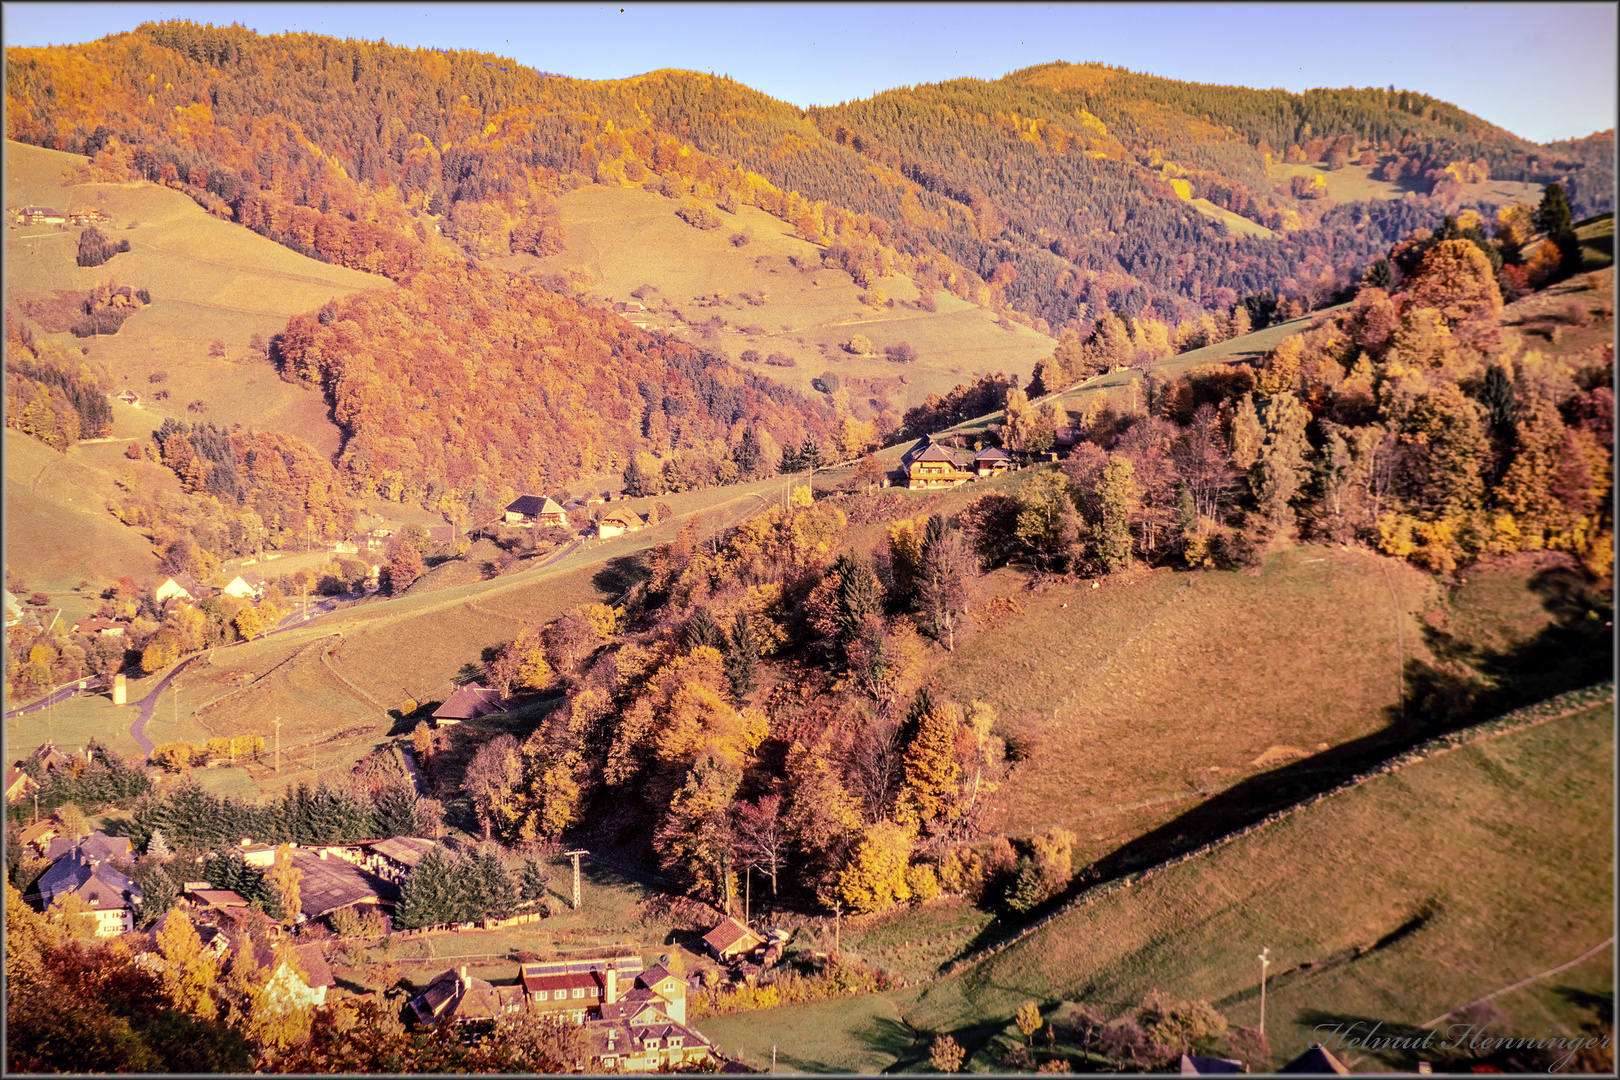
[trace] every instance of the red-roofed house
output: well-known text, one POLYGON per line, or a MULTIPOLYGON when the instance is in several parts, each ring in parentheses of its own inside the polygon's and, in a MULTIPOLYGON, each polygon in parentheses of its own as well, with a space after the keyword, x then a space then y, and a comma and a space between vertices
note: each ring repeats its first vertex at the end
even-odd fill
POLYGON ((725 961, 739 959, 748 955, 765 944, 765 939, 734 918, 728 918, 708 933, 703 940, 718 960, 725 961))

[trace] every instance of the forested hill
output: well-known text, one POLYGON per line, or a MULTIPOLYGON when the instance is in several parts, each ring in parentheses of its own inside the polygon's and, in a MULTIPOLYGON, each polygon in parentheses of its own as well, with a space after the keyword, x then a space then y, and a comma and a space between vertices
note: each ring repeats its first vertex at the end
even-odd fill
POLYGON ((1563 182, 1579 215, 1608 208, 1612 171, 1587 147, 1539 148, 1445 103, 1404 91, 1349 90, 1294 94, 1175 82, 1093 65, 1047 64, 992 82, 965 80, 888 92, 867 101, 805 112, 720 77, 673 71, 602 83, 546 75, 492 54, 409 49, 302 34, 260 36, 244 28, 153 23, 82 46, 7 50, 8 135, 19 140, 93 155, 103 176, 140 176, 184 188, 216 212, 310 255, 399 278, 419 268, 423 241, 441 231, 475 257, 555 251, 563 241, 552 194, 586 182, 647 185, 681 201, 756 205, 787 221, 858 279, 900 272, 1054 333, 1065 324, 1083 330, 1107 310, 1177 318, 1260 291, 1295 293, 1349 281, 1399 237, 1460 207, 1484 178, 1563 182), (1316 162, 1360 171, 1396 188, 1375 202, 1338 202, 1276 168, 1316 162), (1228 236, 1223 211, 1253 222, 1255 235, 1228 236))

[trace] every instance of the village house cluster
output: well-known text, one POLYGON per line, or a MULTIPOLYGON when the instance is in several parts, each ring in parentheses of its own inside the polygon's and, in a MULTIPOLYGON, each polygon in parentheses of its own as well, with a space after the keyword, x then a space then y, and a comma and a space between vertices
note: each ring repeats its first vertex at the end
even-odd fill
MULTIPOLYGON (((514 1013, 553 1017, 582 1027, 584 1056, 576 1067, 596 1071, 653 1072, 705 1065, 718 1059, 713 1043, 688 1023, 688 997, 719 976, 750 981, 781 958, 787 934, 774 930, 768 938, 729 917, 703 938, 706 957, 675 950, 649 966, 641 956, 620 950, 589 958, 520 962, 509 985, 470 976, 466 965, 445 970, 407 1002, 402 1017, 423 1028, 449 1023, 475 1033, 514 1013)), ((113 865, 133 862, 131 840, 95 831, 84 837, 59 836, 60 823, 52 816, 23 831, 19 840, 29 851, 52 861, 24 901, 42 912, 75 896, 102 938, 135 933, 135 919, 144 898, 140 886, 113 865)), ((188 881, 175 909, 194 925, 203 946, 224 966, 233 963, 235 950, 250 949, 266 994, 292 1005, 327 1005, 329 990, 337 985, 320 942, 298 943, 277 925, 269 926, 274 948, 239 931, 251 903, 234 890, 188 881)), ((379 841, 290 848, 291 862, 301 873, 297 927, 328 923, 343 909, 393 910, 405 878, 439 842, 421 837, 397 837, 379 841)), ((263 870, 275 864, 277 847, 244 839, 236 850, 245 865, 263 870)), ((154 929, 140 933, 136 963, 160 973, 165 964, 154 929)), ((52 748, 45 752, 51 767, 69 767, 73 759, 52 748)), ((27 775, 13 768, 7 780, 25 794, 27 775)), ((540 916, 527 914, 483 926, 532 921, 540 916)))

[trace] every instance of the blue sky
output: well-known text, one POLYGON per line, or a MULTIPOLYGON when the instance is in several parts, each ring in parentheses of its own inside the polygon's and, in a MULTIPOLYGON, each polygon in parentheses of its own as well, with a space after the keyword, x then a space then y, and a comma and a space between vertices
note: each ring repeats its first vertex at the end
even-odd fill
POLYGON ((1189 81, 1291 90, 1392 85, 1441 98, 1527 139, 1543 143, 1614 127, 1616 107, 1616 11, 1615 4, 897 4, 494 4, 482 5, 262 4, 4 4, 7 45, 84 42, 152 20, 179 18, 222 24, 240 22, 263 33, 297 30, 416 46, 475 49, 505 55, 530 66, 582 78, 617 78, 670 67, 725 74, 766 94, 799 105, 834 104, 894 87, 965 77, 992 79, 1023 67, 1055 60, 1099 62, 1189 81))

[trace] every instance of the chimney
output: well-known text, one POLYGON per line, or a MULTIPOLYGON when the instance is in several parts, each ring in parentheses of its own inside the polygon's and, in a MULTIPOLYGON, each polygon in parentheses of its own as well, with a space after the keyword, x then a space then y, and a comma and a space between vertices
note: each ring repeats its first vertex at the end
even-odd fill
POLYGON ((617 992, 617 974, 614 964, 610 962, 606 967, 605 976, 605 993, 604 1004, 611 1005, 616 1002, 617 992))

